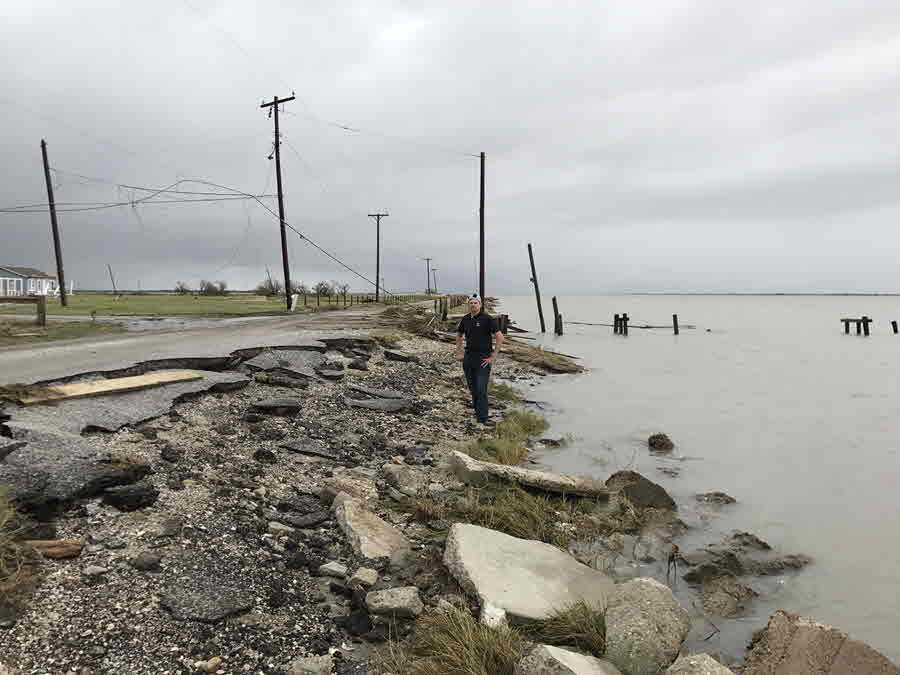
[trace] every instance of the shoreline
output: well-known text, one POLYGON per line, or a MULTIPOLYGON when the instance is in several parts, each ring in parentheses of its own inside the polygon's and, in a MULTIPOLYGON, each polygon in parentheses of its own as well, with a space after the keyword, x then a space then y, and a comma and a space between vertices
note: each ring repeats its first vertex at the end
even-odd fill
MULTIPOLYGON (((451 511, 474 492, 459 477, 450 460, 471 438, 488 436, 464 421, 470 414, 461 375, 449 345, 425 337, 374 330, 352 330, 325 344, 322 369, 301 383, 284 377, 283 368, 247 370, 247 358, 220 392, 192 393, 160 405, 161 413, 140 421, 132 409, 108 423, 108 429, 80 435, 78 444, 85 457, 122 467, 148 467, 140 482, 157 493, 147 505, 124 511, 109 502, 107 491, 73 499, 64 512, 43 526, 44 537, 84 542, 78 557, 41 562, 42 581, 0 631, 0 664, 30 673, 63 666, 77 672, 285 672, 302 660, 329 662, 329 670, 295 672, 363 672, 370 653, 390 637, 411 635, 415 616, 428 617, 453 605, 481 615, 485 607, 446 566, 445 550, 456 526, 441 517, 422 517, 421 508, 430 503, 451 511), (264 398, 299 399, 299 410, 286 415, 253 408, 264 398), (384 402, 401 400, 409 404, 392 412, 384 402), (409 594, 400 602, 390 594, 414 588, 409 594), (380 409, 352 407, 348 398, 380 409), (395 565, 391 555, 399 551, 405 562, 395 565), (371 523, 369 513, 390 529, 371 523)), ((658 508, 662 497, 651 488, 652 499, 644 505, 644 491, 632 494, 640 513, 651 513, 660 540, 646 543, 646 555, 663 556, 667 528, 676 528, 674 515, 658 508)), ((545 376, 537 366, 504 358, 496 365, 495 378, 525 385, 545 376)), ((35 416, 23 421, 17 409, 5 423, 15 441, 40 445, 35 416)), ((575 510, 561 519, 571 525, 589 522, 575 510)), ((629 533, 609 531, 603 549, 613 538, 625 545, 629 533)), ((491 404, 493 409, 510 413, 516 403, 491 404)), ((74 408, 61 403, 51 416, 74 408)), ((130 394, 132 403, 145 395, 130 394)))

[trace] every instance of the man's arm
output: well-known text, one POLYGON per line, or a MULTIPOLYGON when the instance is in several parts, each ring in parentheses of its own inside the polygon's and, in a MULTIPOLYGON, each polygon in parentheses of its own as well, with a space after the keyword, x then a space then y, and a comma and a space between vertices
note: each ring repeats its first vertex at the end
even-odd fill
POLYGON ((492 364, 499 352, 504 340, 504 336, 502 332, 498 330, 493 336, 495 341, 493 349, 489 357, 482 360, 482 367, 492 364))
POLYGON ((458 360, 461 360, 463 357, 463 343, 464 343, 462 322, 461 321, 457 329, 456 346, 456 350, 455 355, 458 360))

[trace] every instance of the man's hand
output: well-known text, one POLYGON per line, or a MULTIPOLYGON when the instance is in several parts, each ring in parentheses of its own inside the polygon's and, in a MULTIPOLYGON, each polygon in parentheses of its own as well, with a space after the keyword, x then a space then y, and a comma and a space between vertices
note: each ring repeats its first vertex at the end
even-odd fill
POLYGON ((491 354, 491 356, 484 358, 481 364, 482 368, 492 364, 496 355, 495 354, 491 354))
POLYGON ((455 353, 455 359, 458 361, 462 361, 464 358, 464 354, 462 350, 457 350, 455 353))

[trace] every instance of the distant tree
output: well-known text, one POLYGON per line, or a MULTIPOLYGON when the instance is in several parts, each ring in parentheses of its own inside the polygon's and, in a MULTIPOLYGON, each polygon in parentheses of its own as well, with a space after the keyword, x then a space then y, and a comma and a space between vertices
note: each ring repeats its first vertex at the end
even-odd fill
POLYGON ((198 291, 200 295, 211 296, 223 296, 227 295, 227 283, 223 281, 215 281, 201 280, 198 291))
POLYGON ((342 283, 337 285, 337 290, 340 295, 342 295, 345 300, 350 288, 350 284, 346 283, 342 283))
POLYGON ((284 289, 282 282, 268 278, 265 280, 260 282, 255 289, 257 294, 271 297, 274 296, 281 295, 284 289))
POLYGON ((334 291, 333 287, 331 283, 323 280, 317 283, 313 288, 315 295, 320 296, 329 296, 333 295, 334 291))
POLYGON ((186 283, 182 281, 178 281, 175 286, 174 290, 176 294, 182 295, 186 295, 191 293, 191 289, 189 287, 186 283))
POLYGON ((305 283, 297 281, 291 281, 292 293, 302 295, 310 295, 311 291, 305 283))

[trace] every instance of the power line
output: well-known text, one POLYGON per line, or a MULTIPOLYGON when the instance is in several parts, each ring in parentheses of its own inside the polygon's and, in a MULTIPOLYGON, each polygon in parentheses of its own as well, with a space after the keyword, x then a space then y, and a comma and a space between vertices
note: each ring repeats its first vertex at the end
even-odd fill
POLYGON ((434 149, 439 149, 446 153, 473 158, 479 158, 480 154, 452 148, 439 144, 386 133, 378 131, 364 129, 356 126, 352 126, 320 117, 310 112, 300 113, 285 111, 289 114, 298 117, 305 117, 320 123, 328 125, 353 134, 363 134, 379 136, 391 140, 395 140, 415 144, 424 147, 430 147, 434 149))
MULTIPOLYGON (((230 195, 222 195, 218 197, 183 199, 159 200, 148 201, 150 198, 108 203, 87 203, 94 205, 86 206, 75 206, 68 208, 57 208, 57 212, 77 212, 96 211, 142 204, 160 205, 168 204, 203 203, 245 201, 250 199, 273 198, 275 195, 250 195, 246 196, 230 195)), ((39 213, 45 213, 50 204, 42 204, 37 208, 18 206, 0 208, 0 213, 13 215, 39 213)))

